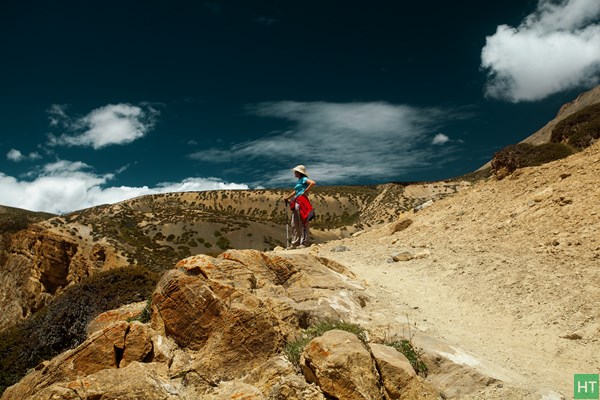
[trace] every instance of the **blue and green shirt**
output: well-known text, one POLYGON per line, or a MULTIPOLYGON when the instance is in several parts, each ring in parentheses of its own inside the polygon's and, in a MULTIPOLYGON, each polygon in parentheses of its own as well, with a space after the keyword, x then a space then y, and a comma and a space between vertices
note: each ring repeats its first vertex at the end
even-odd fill
POLYGON ((294 188, 296 197, 301 196, 305 191, 309 185, 307 184, 308 179, 306 176, 302 176, 304 177, 299 178, 294 188))

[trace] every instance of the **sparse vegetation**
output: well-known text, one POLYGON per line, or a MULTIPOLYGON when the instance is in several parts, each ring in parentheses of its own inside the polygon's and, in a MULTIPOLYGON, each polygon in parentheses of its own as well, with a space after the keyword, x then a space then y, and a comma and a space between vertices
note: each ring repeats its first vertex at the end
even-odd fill
POLYGON ((562 143, 546 143, 538 146, 525 143, 521 143, 508 146, 496 153, 491 163, 492 167, 496 174, 506 175, 511 173, 520 168, 541 165, 548 162, 563 158, 574 153, 574 149, 567 145, 562 143))
POLYGON ((425 378, 428 374, 428 368, 426 364, 423 360, 423 350, 420 348, 414 346, 412 340, 408 339, 402 339, 400 340, 394 340, 389 342, 383 343, 389 346, 393 347, 399 352, 403 354, 407 358, 417 374, 425 378))
POLYGON ((382 343, 386 345, 394 348, 406 357, 417 374, 423 377, 428 376, 428 368, 426 364, 423 360, 423 356, 424 354, 422 349, 415 346, 413 342, 413 338, 416 332, 416 324, 411 324, 407 314, 406 318, 407 320, 407 331, 405 331, 401 339, 395 335, 391 337, 387 337, 382 343))
POLYGON ((225 250, 231 248, 231 244, 229 240, 224 236, 220 236, 216 242, 216 244, 220 249, 225 250))
POLYGON ((300 357, 305 348, 311 340, 322 335, 326 332, 332 330, 343 330, 355 334, 366 346, 367 340, 367 334, 365 329, 358 325, 341 321, 328 320, 326 321, 320 322, 306 329, 301 336, 285 345, 283 350, 286 357, 290 362, 298 368, 300 367, 300 357))
POLYGON ((571 146, 580 149, 586 148, 600 138, 600 104, 594 104, 579 111, 559 122, 553 130, 551 136, 551 142, 558 143, 567 143, 571 146))
POLYGON ((150 322, 151 316, 152 296, 149 296, 147 299, 146 304, 144 308, 140 314, 128 320, 128 322, 134 321, 138 321, 142 323, 146 323, 150 322))
POLYGON ((149 297, 157 282, 157 275, 141 267, 130 267, 97 273, 80 284, 69 288, 48 305, 23 322, 0 333, 0 393, 23 377, 28 369, 35 367, 42 360, 49 359, 66 350, 77 346, 85 340, 87 323, 98 314, 149 297))
MULTIPOLYGON (((37 212, 33 212, 16 208, 4 206, 0 206, 0 234, 16 232, 26 228, 29 224, 49 219, 53 217, 53 214, 37 212)), ((57 223, 59 222, 54 220, 50 223, 57 223)))

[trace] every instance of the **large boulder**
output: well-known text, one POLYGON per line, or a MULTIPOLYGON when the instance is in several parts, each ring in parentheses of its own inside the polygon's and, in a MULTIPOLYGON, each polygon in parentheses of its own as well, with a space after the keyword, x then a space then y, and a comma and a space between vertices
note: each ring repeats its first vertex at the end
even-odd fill
POLYGON ((105 369, 116 369, 134 361, 148 361, 153 348, 148 327, 137 323, 132 324, 122 321, 94 333, 84 342, 76 348, 68 351, 38 366, 35 371, 27 375, 18 383, 7 389, 2 397, 3 400, 13 399, 18 400, 25 399, 42 389, 59 382, 67 382, 94 374, 105 369))
MULTIPOLYGON (((167 368, 166 364, 154 363, 147 364, 137 362, 133 362, 125 368, 118 369, 102 370, 90 375, 65 382, 60 382, 44 388, 29 398, 37 400, 52 400, 56 399, 67 400, 95 399, 112 400, 130 399, 135 400, 171 400, 187 398, 186 394, 191 391, 183 385, 180 380, 172 381, 167 376, 167 368)), ((191 392, 192 396, 199 394, 191 392)), ((189 398, 198 398, 194 396, 189 398)))
POLYGON ((301 356, 301 367, 307 381, 316 383, 326 395, 336 398, 349 400, 382 399, 383 395, 379 383, 379 376, 369 351, 355 334, 339 330, 332 330, 314 339, 310 342, 301 356))
POLYGON ((386 394, 389 399, 437 399, 440 393, 420 378, 417 374, 407 358, 393 347, 381 344, 370 343, 369 345, 373 359, 374 359, 384 387, 386 394))
POLYGON ((280 351, 285 341, 286 322, 275 313, 275 307, 250 292, 223 285, 218 282, 207 280, 203 275, 191 276, 180 270, 172 270, 167 272, 159 283, 153 297, 153 324, 182 347, 197 351, 195 370, 202 370, 219 380, 234 378, 263 362, 280 351))
POLYGON ((286 258, 249 250, 241 251, 231 250, 215 258, 203 254, 180 261, 173 270, 168 271, 159 282, 152 298, 152 324, 153 328, 171 338, 180 346, 197 352, 192 370, 202 372, 208 380, 227 380, 237 378, 279 353, 288 338, 311 321, 323 318, 352 319, 361 314, 365 299, 360 297, 361 286, 352 281, 343 266, 312 256, 286 258))

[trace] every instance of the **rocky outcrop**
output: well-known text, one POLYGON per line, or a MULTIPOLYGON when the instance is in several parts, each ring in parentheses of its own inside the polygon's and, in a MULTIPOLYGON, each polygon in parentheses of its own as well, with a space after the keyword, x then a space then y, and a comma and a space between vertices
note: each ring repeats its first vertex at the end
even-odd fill
MULTIPOLYGON (((4 310, 0 315, 0 330, 10 326, 29 316, 42 307, 68 285, 79 282, 107 265, 107 258, 115 259, 114 249, 97 244, 93 245, 73 238, 57 234, 38 225, 33 225, 28 229, 20 231, 8 238, 5 247, 0 249, 2 264, 0 270, 0 290, 4 294, 0 298, 0 309, 4 310)), ((126 264, 110 262, 111 267, 126 264)))
POLYGON ((152 322, 148 324, 124 321, 141 308, 141 304, 102 314, 94 319, 88 328, 89 338, 78 347, 41 364, 17 384, 7 390, 1 399, 100 398, 117 398, 128 392, 128 398, 236 398, 323 399, 321 389, 302 378, 291 364, 280 355, 286 341, 296 337, 307 324, 329 318, 367 321, 362 309, 368 299, 362 295, 363 287, 352 279, 352 275, 340 264, 314 256, 294 255, 283 257, 248 250, 226 252, 216 258, 201 255, 184 259, 162 277, 155 290, 152 300, 152 322))
POLYGON ((79 378, 88 376, 107 369, 116 369, 127 365, 134 361, 143 361, 152 356, 152 343, 148 327, 138 323, 129 323, 122 321, 94 333, 81 345, 56 357, 51 361, 40 364, 36 369, 17 384, 7 389, 1 399, 24 399, 32 397, 39 391, 58 383, 71 382, 79 378))
POLYGON ((364 344, 355 334, 339 330, 331 330, 311 341, 303 352, 300 362, 302 370, 307 381, 317 384, 326 395, 335 398, 352 400, 379 399, 439 399, 439 392, 417 375, 407 358, 392 347, 375 343, 364 344))
MULTIPOLYGON (((199 352, 194 369, 211 371, 211 379, 230 379, 238 377, 250 368, 258 365, 280 352, 286 340, 296 331, 310 322, 328 318, 343 319, 356 319, 361 317, 361 304, 365 301, 358 292, 363 288, 349 280, 348 276, 329 268, 323 260, 312 256, 292 257, 288 259, 255 251, 229 251, 216 258, 201 255, 182 260, 175 269, 167 272, 156 287, 152 302, 152 326, 158 331, 172 338, 178 345, 199 352)), ((343 267, 336 265, 343 272, 347 272, 343 267)))
POLYGON ((351 400, 378 399, 383 397, 379 385, 378 375, 370 353, 359 339, 352 333, 336 330, 332 330, 312 340, 308 345, 301 358, 302 371, 309 382, 315 382, 329 397, 351 400))

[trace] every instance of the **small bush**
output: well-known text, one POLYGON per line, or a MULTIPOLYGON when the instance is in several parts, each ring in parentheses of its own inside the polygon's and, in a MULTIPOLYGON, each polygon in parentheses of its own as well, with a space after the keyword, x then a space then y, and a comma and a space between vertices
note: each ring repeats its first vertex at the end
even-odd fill
POLYGON ((521 143, 514 145, 509 145, 495 154, 491 163, 493 169, 497 175, 500 171, 509 174, 520 168, 541 165, 545 163, 563 158, 573 154, 574 150, 569 146, 562 143, 546 143, 538 146, 525 143, 521 143))
POLYGON ((588 147, 595 141, 600 138, 600 104, 594 104, 583 109, 559 122, 552 131, 551 138, 551 142, 557 143, 561 143, 565 142, 574 147, 581 149, 588 147))
POLYGON ((334 321, 330 320, 328 321, 320 322, 306 329, 298 339, 288 343, 284 347, 284 354, 289 361, 298 368, 300 368, 300 357, 306 346, 310 341, 317 337, 321 336, 326 332, 332 330, 343 330, 355 334, 365 345, 367 341, 367 335, 365 329, 358 325, 344 322, 342 321, 334 321))
POLYGON ((68 288, 63 294, 56 297, 49 305, 21 323, 0 333, 0 395, 9 386, 15 383, 24 376, 28 369, 35 367, 40 361, 51 358, 82 343, 86 337, 86 328, 90 320, 101 313, 132 302, 140 301, 150 296, 158 279, 157 275, 141 267, 128 267, 98 273, 75 286, 68 288))
POLYGON ((428 368, 423 359, 423 350, 414 346, 411 340, 403 339, 384 343, 389 346, 393 347, 399 352, 403 354, 407 358, 417 374, 423 377, 426 377, 428 373, 428 368))
POLYGON ((150 322, 151 318, 151 312, 152 298, 153 297, 149 296, 146 302, 146 304, 144 308, 140 314, 134 317, 129 319, 128 322, 134 321, 138 321, 142 323, 146 323, 150 322))
POLYGON ((229 249, 231 248, 231 244, 229 240, 229 239, 224 236, 222 236, 217 239, 216 244, 220 249, 224 250, 229 249))

